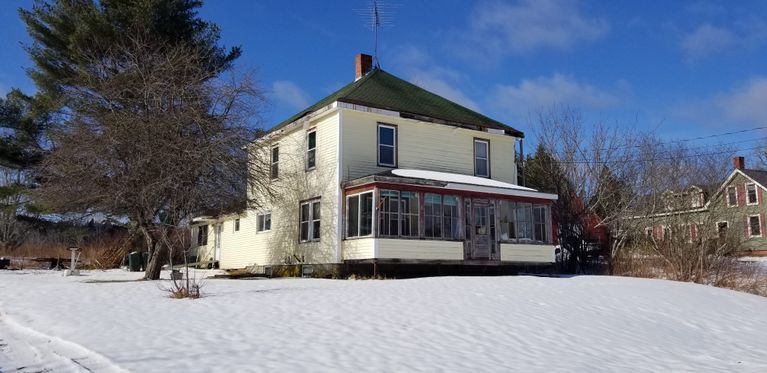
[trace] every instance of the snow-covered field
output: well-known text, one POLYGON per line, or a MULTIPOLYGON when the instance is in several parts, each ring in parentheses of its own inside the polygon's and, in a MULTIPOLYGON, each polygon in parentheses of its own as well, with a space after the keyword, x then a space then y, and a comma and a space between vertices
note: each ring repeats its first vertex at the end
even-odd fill
POLYGON ((384 372, 442 371, 599 372, 659 372, 678 371, 767 372, 767 298, 699 285, 656 280, 610 277, 539 278, 535 277, 443 277, 405 280, 361 281, 303 279, 248 280, 207 280, 204 298, 197 300, 172 300, 152 282, 126 282, 88 283, 93 280, 133 280, 141 275, 119 271, 87 272, 84 276, 64 278, 57 272, 0 271, 0 372, 134 371, 139 372, 283 371, 384 372))

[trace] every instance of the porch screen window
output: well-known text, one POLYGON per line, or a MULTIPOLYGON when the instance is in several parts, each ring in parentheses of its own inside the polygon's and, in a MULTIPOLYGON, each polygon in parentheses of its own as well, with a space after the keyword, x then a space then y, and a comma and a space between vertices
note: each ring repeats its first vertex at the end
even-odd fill
POLYGON ((752 215, 754 216, 749 216, 748 220, 749 226, 749 236, 752 237, 757 237, 761 236, 761 227, 760 220, 761 220, 759 215, 752 215))
POLYGON ((540 205, 534 205, 533 210, 533 240, 540 242, 547 242, 546 211, 546 206, 540 205))
POLYGON ((758 201, 756 185, 752 183, 746 185, 747 204, 751 205, 755 205, 758 201))
POLYGON ((347 197, 347 237, 357 237, 372 235, 373 212, 373 191, 361 194, 347 197))
POLYGON ((516 222, 515 215, 516 203, 508 201, 501 201, 500 208, 500 213, 499 215, 501 227, 501 240, 512 240, 516 239, 517 235, 516 230, 516 222))
POLYGON ((442 195, 437 194, 426 193, 424 203, 425 211, 425 236, 432 238, 442 238, 442 195))
POLYGON ((312 131, 307 133, 307 146, 306 165, 306 169, 309 170, 314 169, 316 165, 316 131, 312 131))
POLYGON ((262 213, 257 215, 257 232, 262 232, 269 231, 271 228, 271 213, 269 212, 265 212, 267 213, 262 213))
POLYGON ((320 237, 320 200, 314 200, 312 201, 305 202, 300 205, 300 232, 299 237, 301 242, 314 241, 319 241, 320 237))
POLYGON ((271 156, 270 165, 271 163, 270 175, 271 179, 275 179, 278 178, 279 174, 279 146, 275 146, 271 148, 271 156))
POLYGON ((390 190, 383 190, 380 192, 379 235, 384 236, 409 237, 419 237, 419 212, 418 195, 414 192, 402 192, 390 190))
POLYGON ((443 198, 443 237, 449 239, 459 239, 459 229, 460 229, 458 213, 458 197, 446 195, 443 198))
POLYGON ((378 166, 397 167, 397 136, 396 132, 397 128, 394 126, 379 124, 378 127, 378 166))
POLYGON ((528 203, 517 203, 516 214, 517 234, 517 238, 521 240, 532 240, 533 236, 533 218, 532 205, 528 203))
POLYGON ((474 154, 475 172, 475 176, 484 177, 490 177, 489 150, 489 141, 476 139, 474 141, 474 154))
POLYGON ((728 187, 727 190, 727 199, 728 207, 732 207, 737 206, 737 191, 736 187, 728 187))
POLYGON ((208 237, 208 226, 206 225, 202 225, 197 228, 197 245, 199 246, 203 246, 207 245, 208 237))
POLYGON ((401 236, 410 237, 419 237, 419 206, 417 193, 413 192, 400 192, 400 199, 401 206, 400 210, 401 230, 401 236))

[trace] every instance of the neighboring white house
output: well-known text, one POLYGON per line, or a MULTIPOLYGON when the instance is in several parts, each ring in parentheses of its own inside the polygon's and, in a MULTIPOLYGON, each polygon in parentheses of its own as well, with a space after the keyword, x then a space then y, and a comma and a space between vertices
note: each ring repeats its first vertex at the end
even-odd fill
POLYGON ((545 264, 554 262, 554 225, 551 220, 550 205, 556 196, 517 185, 516 148, 524 135, 519 131, 445 99, 372 66, 370 56, 358 55, 356 59, 357 79, 314 105, 274 127, 263 137, 253 156, 268 159, 271 165, 270 178, 277 192, 270 196, 259 196, 263 207, 228 216, 195 219, 193 238, 199 245, 200 260, 216 261, 222 269, 271 266, 284 264, 421 263, 492 265, 515 263, 545 264))

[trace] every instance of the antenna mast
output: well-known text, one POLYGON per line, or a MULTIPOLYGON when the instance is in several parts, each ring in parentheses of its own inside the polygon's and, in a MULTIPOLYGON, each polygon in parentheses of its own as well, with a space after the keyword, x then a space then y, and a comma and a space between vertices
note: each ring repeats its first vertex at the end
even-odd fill
POLYGON ((383 26, 391 26, 391 22, 393 10, 398 6, 384 3, 378 0, 370 0, 370 6, 366 9, 360 9, 356 12, 365 19, 365 26, 370 27, 373 32, 374 40, 374 45, 373 62, 375 67, 380 68, 380 62, 378 56, 379 29, 383 26))

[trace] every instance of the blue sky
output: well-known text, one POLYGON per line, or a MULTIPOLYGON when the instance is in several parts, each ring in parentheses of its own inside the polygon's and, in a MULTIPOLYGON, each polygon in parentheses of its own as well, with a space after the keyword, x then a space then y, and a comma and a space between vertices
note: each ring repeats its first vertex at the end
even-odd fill
MULTIPOLYGON (((553 105, 567 105, 580 109, 588 121, 610 121, 628 127, 654 129, 667 138, 687 138, 767 125, 767 1, 593 1, 559 0, 502 1, 383 1, 391 5, 390 22, 380 29, 379 59, 383 69, 533 135, 535 112, 553 105)), ((373 52, 373 35, 360 11, 370 6, 368 1, 262 1, 208 0, 201 11, 201 16, 221 25, 224 45, 241 45, 245 53, 236 64, 240 70, 253 70, 270 101, 262 117, 267 128, 354 79, 354 54, 373 52)), ((30 6, 31 1, 4 0, 0 14, 0 40, 4 40, 0 61, 0 94, 15 86, 29 92, 35 90, 23 71, 30 63, 21 46, 29 39, 14 9, 30 6)), ((755 140, 766 132, 750 132, 725 141, 755 140)), ((755 145, 743 143, 743 148, 755 145)))

